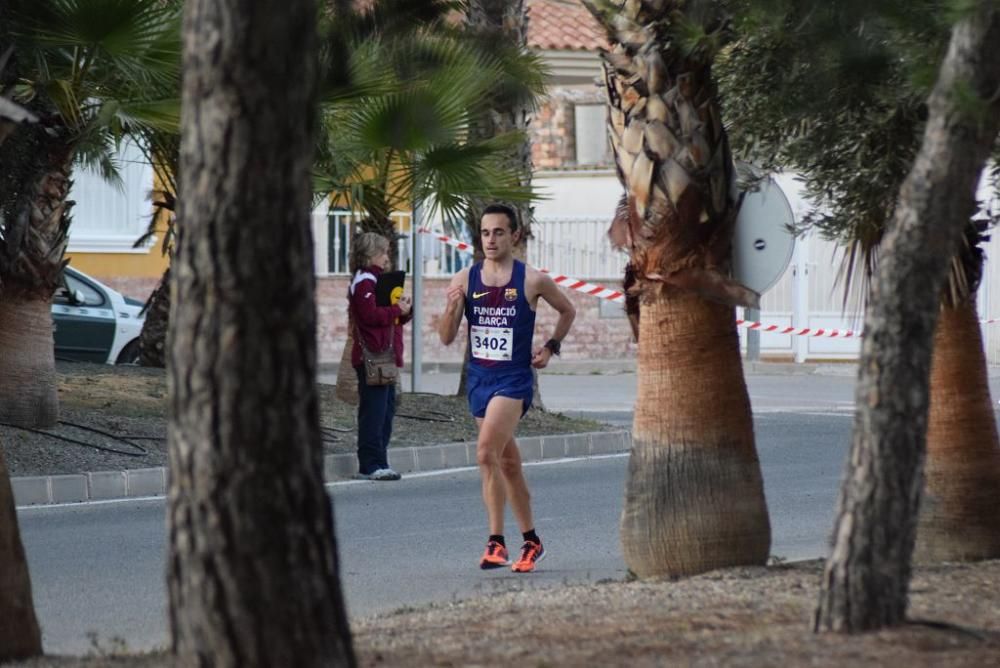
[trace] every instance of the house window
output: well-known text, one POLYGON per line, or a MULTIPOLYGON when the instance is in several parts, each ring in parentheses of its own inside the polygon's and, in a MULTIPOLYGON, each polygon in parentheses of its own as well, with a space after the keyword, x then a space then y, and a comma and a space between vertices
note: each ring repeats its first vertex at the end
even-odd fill
POLYGON ((68 199, 75 201, 69 233, 68 251, 74 252, 147 253, 152 241, 145 247, 134 249, 133 244, 147 230, 152 212, 149 194, 153 187, 153 170, 138 147, 127 142, 116 156, 121 180, 118 184, 108 182, 95 172, 78 166, 73 169, 72 179, 73 183, 68 199))
POLYGON ((604 104, 576 104, 574 110, 576 157, 576 165, 608 165, 611 161, 610 150, 606 132, 606 108, 604 104))

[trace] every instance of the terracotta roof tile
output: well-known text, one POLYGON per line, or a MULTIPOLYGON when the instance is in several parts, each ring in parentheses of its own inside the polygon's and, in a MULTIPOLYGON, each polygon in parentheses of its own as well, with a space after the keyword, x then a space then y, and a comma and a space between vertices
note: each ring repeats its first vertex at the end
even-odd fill
POLYGON ((607 37, 594 18, 579 0, 528 0, 528 43, 530 47, 544 49, 569 50, 595 50, 599 48, 608 48, 607 37))

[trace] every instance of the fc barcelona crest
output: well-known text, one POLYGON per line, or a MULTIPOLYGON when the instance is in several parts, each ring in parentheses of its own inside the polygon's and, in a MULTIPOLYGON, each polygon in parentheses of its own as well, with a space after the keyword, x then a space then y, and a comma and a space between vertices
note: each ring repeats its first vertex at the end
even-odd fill
POLYGON ((506 301, 516 301, 518 296, 518 292, 516 288, 506 288, 505 291, 505 297, 506 301))

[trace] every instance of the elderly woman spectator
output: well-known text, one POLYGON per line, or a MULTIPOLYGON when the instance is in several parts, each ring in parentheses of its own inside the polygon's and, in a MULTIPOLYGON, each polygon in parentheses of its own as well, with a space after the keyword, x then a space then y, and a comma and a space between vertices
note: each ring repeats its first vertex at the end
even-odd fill
POLYGON ((390 265, 389 242, 384 236, 374 233, 362 233, 354 239, 351 257, 352 279, 349 290, 349 309, 354 328, 354 341, 351 360, 357 373, 359 399, 357 420, 358 424, 357 445, 360 477, 372 480, 399 480, 401 475, 389 467, 387 451, 391 436, 396 404, 395 385, 371 385, 367 383, 363 360, 362 341, 367 350, 374 353, 384 351, 391 345, 394 351, 396 366, 401 368, 403 364, 403 325, 411 319, 411 301, 404 296, 394 305, 377 305, 375 295, 378 278, 390 265))

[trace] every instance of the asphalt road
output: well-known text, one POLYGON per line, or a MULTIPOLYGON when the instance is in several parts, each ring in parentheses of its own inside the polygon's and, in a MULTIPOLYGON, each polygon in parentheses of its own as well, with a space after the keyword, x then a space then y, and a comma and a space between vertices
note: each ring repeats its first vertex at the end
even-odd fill
MULTIPOLYGON (((537 526, 549 554, 536 574, 516 575, 506 570, 480 572, 476 564, 485 539, 477 471, 463 470, 408 477, 397 483, 348 482, 332 485, 344 585, 351 617, 363 616, 411 605, 462 598, 491 592, 624 577, 617 537, 617 521, 621 506, 626 456, 529 465, 527 474, 533 492, 537 526)), ((46 650, 51 653, 83 653, 92 647, 91 633, 102 647, 121 637, 130 649, 145 649, 166 643, 164 569, 165 535, 164 501, 152 500, 24 509, 18 513, 31 567, 36 606, 43 629, 46 650)), ((849 411, 811 409, 800 413, 766 410, 756 415, 756 429, 773 529, 772 554, 787 559, 821 557, 831 525, 838 481, 846 451, 851 420, 849 411)), ((514 520, 508 520, 508 542, 517 544, 514 520)), ((627 413, 608 412, 608 417, 627 422, 627 413)))

